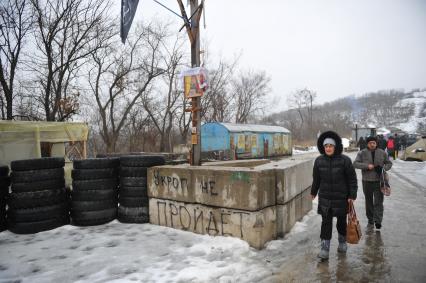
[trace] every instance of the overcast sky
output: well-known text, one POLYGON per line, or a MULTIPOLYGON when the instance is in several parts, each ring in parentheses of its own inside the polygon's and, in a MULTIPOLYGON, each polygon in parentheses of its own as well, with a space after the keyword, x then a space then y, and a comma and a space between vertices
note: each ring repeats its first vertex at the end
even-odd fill
MULTIPOLYGON (((240 67, 265 70, 271 77, 272 96, 281 98, 275 112, 285 108, 286 97, 297 89, 306 87, 317 92, 317 102, 321 103, 351 94, 361 95, 367 92, 393 88, 403 88, 407 90, 426 87, 426 0, 266 0, 262 1, 248 0, 206 0, 206 20, 207 28, 202 30, 202 40, 210 42, 209 52, 231 58, 235 54, 242 53, 240 67)), ((150 0, 140 0, 136 18, 148 20, 153 17, 179 19, 150 0)), ((178 12, 177 0, 159 0, 178 12)))

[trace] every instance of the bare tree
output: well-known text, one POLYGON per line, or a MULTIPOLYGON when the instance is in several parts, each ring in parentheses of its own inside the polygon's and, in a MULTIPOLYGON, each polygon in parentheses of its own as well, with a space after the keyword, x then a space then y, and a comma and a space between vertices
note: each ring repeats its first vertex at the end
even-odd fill
POLYGON ((152 25, 139 26, 135 36, 130 36, 127 43, 124 48, 120 46, 119 38, 115 36, 114 41, 109 41, 105 48, 98 49, 92 54, 93 66, 89 72, 89 84, 95 99, 96 112, 98 112, 100 117, 99 126, 100 135, 105 143, 107 152, 115 152, 117 143, 123 128, 127 125, 128 117, 132 110, 146 93, 150 92, 152 88, 152 81, 157 77, 165 73, 164 69, 159 68, 161 54, 160 49, 162 42, 166 36, 164 28, 152 25))
POLYGON ((288 97, 287 101, 290 108, 295 109, 299 115, 300 121, 299 132, 300 130, 300 138, 303 138, 305 132, 313 132, 313 103, 316 97, 316 93, 313 91, 305 88, 296 91, 288 97), (305 128, 305 122, 307 122, 308 128, 305 128))
POLYGON ((34 35, 37 48, 41 52, 33 52, 30 63, 31 69, 36 75, 35 81, 40 87, 40 91, 37 95, 44 111, 46 121, 53 121, 57 120, 61 121, 69 119, 77 110, 80 91, 76 83, 76 79, 82 66, 96 50, 102 47, 107 38, 102 38, 103 35, 111 35, 102 30, 111 28, 105 23, 107 16, 110 1, 96 0, 31 0, 36 21, 35 25, 36 31, 34 35))
POLYGON ((2 91, 0 94, 0 98, 2 119, 12 120, 13 115, 14 81, 22 49, 23 49, 24 39, 31 29, 32 17, 28 10, 28 1, 24 0, 5 0, 0 6, 0 83, 2 91), (4 112, 4 108, 6 108, 6 113, 4 112))
POLYGON ((164 90, 160 85, 153 94, 146 93, 142 100, 142 104, 158 131, 160 138, 160 153, 167 150, 172 151, 171 137, 172 131, 179 107, 183 107, 179 103, 183 93, 178 87, 178 68, 182 66, 184 57, 184 54, 182 50, 183 42, 179 36, 174 43, 172 50, 165 49, 166 52, 162 58, 165 68, 165 72, 163 76, 163 81, 166 86, 164 90), (161 94, 165 91, 165 95, 161 94))
POLYGON ((270 78, 262 71, 249 71, 245 72, 241 72, 232 82, 232 105, 235 110, 235 123, 247 123, 250 116, 255 116, 260 111, 264 109, 265 102, 264 99, 270 88, 269 87, 270 78))
POLYGON ((207 122, 228 122, 231 118, 231 105, 232 97, 230 89, 231 82, 233 77, 233 73, 238 63, 239 56, 232 61, 228 62, 222 59, 219 62, 217 67, 209 68, 209 90, 202 100, 201 118, 207 122))

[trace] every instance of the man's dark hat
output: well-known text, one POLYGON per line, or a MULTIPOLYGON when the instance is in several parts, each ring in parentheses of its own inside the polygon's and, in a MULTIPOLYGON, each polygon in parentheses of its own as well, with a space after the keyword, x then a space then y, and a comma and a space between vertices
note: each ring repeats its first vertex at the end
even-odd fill
POLYGON ((366 140, 367 142, 368 143, 371 141, 373 141, 377 143, 377 138, 373 136, 369 136, 369 138, 368 136, 366 140))

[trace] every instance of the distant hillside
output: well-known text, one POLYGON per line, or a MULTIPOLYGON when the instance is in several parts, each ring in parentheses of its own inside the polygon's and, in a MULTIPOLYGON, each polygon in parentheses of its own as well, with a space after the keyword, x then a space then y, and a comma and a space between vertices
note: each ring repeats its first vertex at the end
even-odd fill
POLYGON ((359 125, 374 125, 379 128, 381 127, 386 128, 393 127, 398 128, 409 133, 419 133, 426 134, 426 89, 422 90, 419 89, 408 92, 397 90, 380 91, 359 96, 352 95, 331 102, 320 105, 314 105, 312 112, 312 124, 310 118, 310 112, 308 107, 297 109, 293 109, 273 114, 265 118, 260 122, 271 124, 284 126, 292 131, 296 140, 314 140, 317 132, 332 129, 345 136, 350 136, 352 126, 356 123, 359 125))

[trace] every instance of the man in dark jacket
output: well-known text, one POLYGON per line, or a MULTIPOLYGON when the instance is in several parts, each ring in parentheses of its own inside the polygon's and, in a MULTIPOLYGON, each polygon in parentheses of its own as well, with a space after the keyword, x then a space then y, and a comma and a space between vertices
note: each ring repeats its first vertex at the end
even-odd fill
POLYGON ((320 135, 317 142, 318 151, 322 154, 315 161, 313 171, 313 181, 311 189, 311 195, 313 199, 319 194, 318 213, 322 215, 321 236, 321 250, 318 256, 322 259, 328 259, 329 255, 330 242, 332 234, 332 229, 333 217, 337 217, 338 242, 339 241, 338 251, 344 253, 347 251, 346 236, 346 228, 347 226, 346 217, 348 209, 348 202, 355 201, 357 194, 357 180, 355 170, 349 157, 342 154, 343 148, 342 141, 338 134, 331 131, 327 131, 320 135))
POLYGON ((384 197, 380 187, 380 178, 383 167, 386 171, 391 169, 392 165, 386 152, 381 149, 377 148, 377 141, 375 137, 367 137, 367 148, 359 152, 354 162, 354 167, 362 170, 363 191, 365 196, 366 208, 366 214, 368 219, 368 223, 370 227, 375 223, 376 229, 381 229, 383 216, 383 205, 384 197))
POLYGON ((387 146, 387 142, 383 135, 378 135, 377 138, 377 147, 383 150, 385 150, 387 146))
POLYGON ((366 148, 366 142, 363 137, 360 137, 359 141, 358 141, 357 145, 360 149, 361 150, 366 148))
POLYGON ((395 150, 394 148, 395 153, 394 154, 395 156, 394 161, 396 157, 397 159, 398 157, 398 156, 401 144, 400 141, 400 135, 399 137, 397 133, 395 133, 394 143, 395 145, 395 150))

